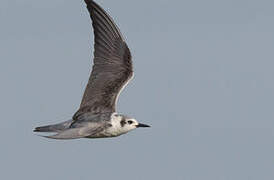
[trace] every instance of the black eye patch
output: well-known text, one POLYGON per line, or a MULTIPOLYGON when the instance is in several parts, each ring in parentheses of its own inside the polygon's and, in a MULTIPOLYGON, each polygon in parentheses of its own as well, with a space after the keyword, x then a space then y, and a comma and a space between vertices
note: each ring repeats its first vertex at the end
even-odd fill
POLYGON ((134 122, 130 120, 129 119, 128 124, 132 124, 134 122))
POLYGON ((126 121, 127 120, 123 119, 120 121, 121 127, 124 127, 125 123, 126 125, 126 121))

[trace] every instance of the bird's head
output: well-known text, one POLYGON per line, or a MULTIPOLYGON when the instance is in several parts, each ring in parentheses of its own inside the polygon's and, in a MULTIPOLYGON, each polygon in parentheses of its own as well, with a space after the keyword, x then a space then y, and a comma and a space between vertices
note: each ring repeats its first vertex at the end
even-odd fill
POLYGON ((129 117, 124 115, 120 115, 116 114, 115 117, 116 115, 116 122, 119 127, 123 133, 125 133, 134 129, 141 127, 150 127, 150 126, 145 124, 139 123, 136 119, 132 118, 129 117))

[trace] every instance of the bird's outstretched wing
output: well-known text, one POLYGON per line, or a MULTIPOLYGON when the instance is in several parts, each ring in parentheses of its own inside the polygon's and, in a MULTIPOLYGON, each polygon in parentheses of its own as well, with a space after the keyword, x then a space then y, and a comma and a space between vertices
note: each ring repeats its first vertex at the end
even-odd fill
POLYGON ((130 79, 133 75, 133 70, 130 51, 121 34, 117 26, 109 15, 97 4, 92 0, 85 0, 90 16, 92 20, 92 24, 94 31, 95 40, 94 49, 94 62, 91 74, 83 96, 81 104, 79 110, 75 114, 73 119, 77 121, 77 117, 84 113, 96 113, 115 112, 116 102, 120 92, 130 79))

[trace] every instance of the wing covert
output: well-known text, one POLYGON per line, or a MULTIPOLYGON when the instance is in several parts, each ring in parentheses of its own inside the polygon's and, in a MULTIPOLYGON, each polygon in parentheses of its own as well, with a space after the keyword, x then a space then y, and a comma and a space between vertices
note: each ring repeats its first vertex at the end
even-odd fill
POLYGON ((120 91, 127 82, 129 81, 133 74, 133 70, 130 51, 122 36, 119 29, 110 16, 97 4, 92 0, 85 0, 92 21, 92 25, 94 30, 94 62, 91 74, 83 96, 79 110, 74 115, 73 119, 76 120, 78 116, 84 113, 90 112, 94 113, 98 113, 115 112, 116 100, 118 97, 120 91))

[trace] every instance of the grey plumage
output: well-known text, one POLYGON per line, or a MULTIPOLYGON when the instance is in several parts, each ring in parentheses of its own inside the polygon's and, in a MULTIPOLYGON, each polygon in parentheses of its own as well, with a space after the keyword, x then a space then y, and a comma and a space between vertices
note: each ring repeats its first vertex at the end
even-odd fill
POLYGON ((127 83, 133 77, 133 70, 130 50, 129 49, 119 29, 110 16, 97 4, 92 0, 85 0, 91 18, 94 31, 94 61, 91 74, 88 82, 78 111, 74 115, 71 120, 52 125, 44 126, 35 128, 34 132, 56 132, 57 134, 45 137, 56 139, 72 139, 86 137, 90 138, 107 137, 112 137, 120 135, 138 127, 148 127, 147 125, 141 124, 135 120, 123 115, 119 115, 116 113, 116 103, 120 92, 127 83))
POLYGON ((72 122, 73 122, 73 120, 70 120, 56 124, 39 127, 36 127, 34 130, 34 132, 60 132, 64 130, 69 128, 70 127, 72 122))
POLYGON ((91 18, 94 31, 95 40, 94 49, 94 64, 92 70, 91 75, 85 90, 80 107, 73 117, 73 120, 77 121, 77 119, 81 114, 89 112, 95 113, 116 112, 116 100, 120 90, 127 81, 131 78, 133 74, 133 70, 130 50, 127 45, 124 41, 119 29, 115 24, 110 16, 99 6, 95 2, 91 0, 85 0, 91 18))
POLYGON ((106 137, 104 133, 101 133, 109 126, 106 124, 96 123, 92 123, 92 127, 88 126, 85 126, 77 128, 70 128, 60 132, 54 135, 50 136, 42 136, 45 137, 53 139, 76 139, 85 137, 87 138, 92 137, 90 138, 95 138, 106 137))

